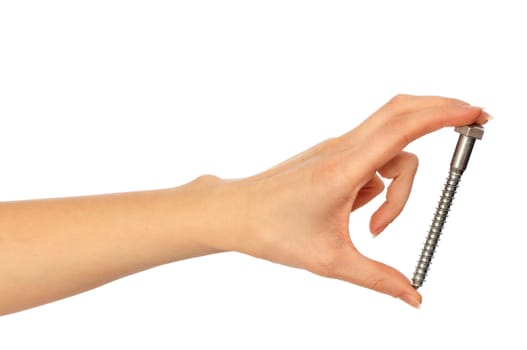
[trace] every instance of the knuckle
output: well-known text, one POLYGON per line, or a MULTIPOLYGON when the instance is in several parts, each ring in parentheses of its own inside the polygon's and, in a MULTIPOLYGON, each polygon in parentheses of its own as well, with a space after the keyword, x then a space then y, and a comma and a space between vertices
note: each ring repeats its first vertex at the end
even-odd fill
POLYGON ((398 145, 402 148, 408 144, 412 141, 412 136, 409 129, 408 120, 408 115, 404 114, 396 114, 392 115, 388 125, 387 123, 387 129, 391 133, 397 136, 397 140, 400 145, 398 145))
POLYGON ((365 283, 366 287, 370 289, 378 292, 385 293, 387 289, 387 281, 383 279, 377 278, 369 280, 365 283))
POLYGON ((375 195, 379 195, 380 194, 385 190, 386 186, 382 180, 379 180, 378 186, 376 187, 375 191, 375 195))
POLYGON ((314 186, 322 186, 325 191, 330 191, 336 187, 334 186, 339 187, 342 175, 343 160, 339 156, 335 155, 334 156, 324 157, 324 160, 322 161, 313 168, 311 172, 311 180, 314 186))
POLYGON ((449 115, 450 117, 452 111, 449 107, 449 106, 444 104, 437 107, 437 111, 436 114, 438 119, 438 123, 441 125, 445 125, 448 123, 449 115))
POLYGON ((440 104, 443 105, 461 105, 466 104, 468 103, 464 101, 459 99, 441 96, 440 97, 440 104))
POLYGON ((377 175, 375 175, 363 188, 363 190, 365 190, 372 194, 372 195, 376 196, 383 192, 385 190, 386 186, 383 180, 377 175))
POLYGON ((408 162, 410 167, 414 172, 418 170, 417 169, 419 165, 419 158, 413 153, 407 153, 408 162))

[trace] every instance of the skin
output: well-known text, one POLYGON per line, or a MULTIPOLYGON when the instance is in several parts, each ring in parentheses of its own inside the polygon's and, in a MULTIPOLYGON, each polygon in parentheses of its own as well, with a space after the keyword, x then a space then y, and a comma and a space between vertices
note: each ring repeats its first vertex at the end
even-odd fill
POLYGON ((226 180, 206 175, 180 187, 160 190, 68 198, 37 200, 0 203, 0 314, 8 314, 70 296, 99 286, 116 279, 166 263, 219 252, 236 251, 289 266, 305 269, 322 276, 344 280, 398 298, 417 308, 423 299, 403 274, 391 267, 363 256, 355 247, 350 238, 348 227, 349 215, 385 190, 382 178, 390 180, 386 193, 386 201, 371 215, 370 230, 374 235, 381 233, 401 212, 409 196, 418 164, 417 156, 402 150, 406 145, 424 135, 444 127, 487 122, 489 115, 478 108, 461 101, 444 97, 397 95, 356 128, 341 136, 327 140, 300 154, 264 172, 244 179, 226 180))

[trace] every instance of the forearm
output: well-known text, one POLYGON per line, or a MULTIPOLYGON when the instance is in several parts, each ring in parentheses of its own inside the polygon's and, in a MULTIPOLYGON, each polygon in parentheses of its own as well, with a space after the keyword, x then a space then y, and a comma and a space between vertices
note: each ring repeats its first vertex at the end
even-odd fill
POLYGON ((205 243, 210 220, 207 215, 210 211, 205 195, 203 185, 194 182, 177 188, 160 190, 81 197, 0 203, 0 314, 8 313, 56 300, 90 289, 124 276, 156 266, 174 261, 212 253, 216 250, 205 243))

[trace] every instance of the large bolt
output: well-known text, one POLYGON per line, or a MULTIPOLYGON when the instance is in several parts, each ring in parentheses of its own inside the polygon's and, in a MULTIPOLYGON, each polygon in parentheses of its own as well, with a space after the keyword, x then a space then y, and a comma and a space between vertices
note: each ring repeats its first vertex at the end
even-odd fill
POLYGON ((463 173, 466 170, 473 147, 477 138, 481 140, 484 132, 484 128, 477 124, 455 127, 455 129, 460 135, 451 161, 449 174, 440 199, 431 225, 415 271, 412 280, 412 284, 416 289, 422 286, 428 271, 444 225, 460 180, 463 173))

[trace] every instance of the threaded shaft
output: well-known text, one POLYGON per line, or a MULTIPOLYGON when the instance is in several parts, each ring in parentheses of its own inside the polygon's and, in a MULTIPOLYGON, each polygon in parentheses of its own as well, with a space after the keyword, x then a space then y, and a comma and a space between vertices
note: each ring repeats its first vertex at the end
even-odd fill
POLYGON ((412 280, 412 284, 416 289, 421 287, 427 274, 429 268, 443 228, 455 194, 461 178, 462 172, 451 169, 443 190, 431 225, 415 271, 412 280))

